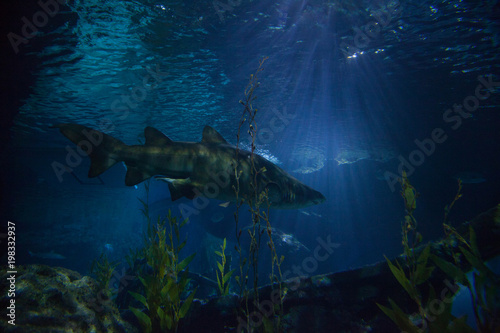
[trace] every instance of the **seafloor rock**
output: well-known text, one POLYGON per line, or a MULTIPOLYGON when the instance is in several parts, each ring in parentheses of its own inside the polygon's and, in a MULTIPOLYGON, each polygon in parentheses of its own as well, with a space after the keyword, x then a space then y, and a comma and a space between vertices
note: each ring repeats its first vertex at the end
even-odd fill
MULTIPOLYGON (((282 326, 285 332, 347 332, 394 333, 401 332, 377 306, 377 302, 387 306, 389 297, 407 313, 413 313, 417 310, 414 303, 409 297, 393 275, 385 261, 374 264, 348 271, 309 277, 298 277, 283 282, 282 287, 287 289, 283 304, 282 326)), ((257 331, 263 328, 268 319, 275 317, 272 308, 280 302, 277 292, 278 286, 264 286, 259 289, 259 301, 255 303, 252 294, 247 301, 232 298, 212 299, 204 303, 194 302, 186 320, 180 327, 179 332, 224 332, 230 328, 239 332, 247 332, 246 321, 257 331), (237 308, 248 308, 249 317, 238 315, 237 308), (226 302, 220 302, 224 299, 231 300, 229 310, 226 302)), ((478 247, 483 260, 488 260, 500 255, 500 204, 477 217, 472 221, 459 226, 457 230, 464 238, 469 239, 469 226, 475 230, 478 247)), ((436 291, 453 290, 448 277, 437 268, 429 279, 436 291)), ((449 260, 445 244, 456 249, 460 244, 445 239, 432 243, 431 253, 449 260)), ((461 268, 466 272, 471 269, 465 260, 461 268)), ((417 258, 423 247, 415 249, 417 258)))
POLYGON ((102 300, 96 282, 91 278, 87 276, 82 277, 79 273, 60 267, 51 267, 44 265, 29 265, 27 266, 19 266, 15 275, 15 298, 9 297, 8 292, 10 288, 10 282, 6 279, 10 276, 5 270, 1 270, 0 293, 0 307, 5 310, 10 303, 10 299, 15 299, 15 326, 10 324, 3 317, 0 323, 0 331, 7 332, 20 332, 25 333, 38 332, 136 332, 135 328, 122 320, 118 311, 110 300, 102 300))
MULTIPOLYGON (((255 301, 251 292, 247 301, 234 295, 210 299, 206 301, 194 300, 188 313, 180 322, 178 332, 201 332, 206 333, 235 332, 247 332, 247 320, 255 331, 262 331, 272 318, 276 319, 273 309, 277 304, 282 305, 281 325, 286 333, 305 332, 396 333, 400 331, 378 307, 377 303, 387 305, 389 297, 407 313, 416 312, 415 306, 393 275, 385 261, 349 271, 309 277, 298 276, 283 282, 281 294, 285 296, 281 304, 277 285, 259 288, 259 299, 255 301), (250 314, 248 318, 240 313, 245 307, 250 314)), ((32 265, 18 268, 15 285, 16 289, 16 326, 9 325, 4 317, 0 322, 0 332, 137 332, 136 328, 123 321, 114 304, 109 300, 103 300, 96 283, 93 279, 64 268, 54 268, 42 265, 32 265)), ((477 244, 483 261, 500 255, 500 205, 456 228, 463 238, 468 239, 469 227, 473 228, 477 237, 477 244)), ((432 242, 431 253, 449 260, 449 248, 456 248, 459 244, 448 239, 432 242)), ((435 290, 453 289, 444 273, 436 268, 428 280, 435 290)), ((10 286, 7 273, 2 270, 0 285, 0 307, 6 309, 10 301, 8 294, 10 286)), ((195 283, 213 289, 213 283, 205 279, 192 278, 195 283)), ((128 309, 130 299, 121 299, 122 309, 128 309)), ((461 267, 464 272, 470 269, 465 260, 461 267)), ((134 322, 134 316, 129 312, 130 321, 134 322)), ((416 248, 416 257, 422 248, 416 248)), ((200 296, 209 294, 200 290, 200 296)))

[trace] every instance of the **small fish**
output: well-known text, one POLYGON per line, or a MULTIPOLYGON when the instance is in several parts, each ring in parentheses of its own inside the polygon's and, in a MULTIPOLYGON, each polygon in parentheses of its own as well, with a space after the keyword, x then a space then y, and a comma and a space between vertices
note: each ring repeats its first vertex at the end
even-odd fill
POLYGON ((53 251, 45 253, 41 252, 37 253, 34 253, 30 251, 28 251, 30 255, 30 256, 45 259, 67 259, 63 255, 56 253, 53 251))
POLYGON ((482 173, 476 172, 460 172, 453 177, 456 179, 461 179, 462 183, 467 184, 474 184, 481 183, 486 181, 486 179, 482 173))
POLYGON ((292 234, 287 234, 283 232, 280 230, 273 228, 270 229, 274 229, 272 233, 278 236, 279 241, 293 248, 294 251, 301 249, 305 250, 310 252, 310 250, 293 236, 292 234))
MULTIPOLYGON (((282 230, 272 227, 270 229, 274 242, 279 246, 286 246, 293 252, 300 250, 305 250, 310 252, 311 251, 291 234, 285 234, 282 230)), ((267 231, 269 229, 265 226, 261 226, 261 232, 267 231)), ((251 229, 253 226, 251 225, 244 228, 243 230, 251 229)))
POLYGON ((217 223, 223 220, 224 216, 224 214, 220 213, 215 213, 211 218, 211 222, 216 223, 217 223))
POLYGON ((303 210, 299 210, 299 212, 307 216, 312 216, 320 218, 322 218, 322 215, 314 212, 308 212, 303 210))
POLYGON ((113 245, 109 243, 106 243, 104 246, 104 247, 107 252, 111 252, 110 253, 114 251, 113 245))

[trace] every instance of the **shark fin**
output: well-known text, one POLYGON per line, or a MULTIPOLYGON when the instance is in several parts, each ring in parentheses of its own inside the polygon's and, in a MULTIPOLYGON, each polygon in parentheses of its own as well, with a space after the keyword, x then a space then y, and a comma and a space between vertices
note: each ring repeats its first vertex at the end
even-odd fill
POLYGON ((142 171, 138 168, 133 166, 127 165, 127 171, 125 179, 125 184, 128 186, 133 186, 138 184, 151 177, 152 175, 149 174, 142 171))
POLYGON ((144 131, 146 140, 145 145, 147 146, 163 146, 170 145, 173 141, 157 129, 147 126, 144 131))
POLYGON ((160 180, 165 182, 170 183, 174 181, 175 181, 175 179, 171 179, 171 178, 159 176, 154 176, 155 181, 156 180, 160 180))
POLYGON ((211 127, 207 125, 204 128, 202 136, 202 143, 225 144, 228 144, 221 134, 211 127))
POLYGON ((65 124, 58 124, 51 127, 54 128, 58 128, 62 134, 74 143, 84 152, 90 157, 91 163, 88 175, 89 179, 99 175, 115 164, 120 161, 117 151, 126 145, 119 140, 101 132, 82 125, 67 123, 65 124))
POLYGON ((183 197, 185 197, 192 200, 196 195, 194 191, 193 192, 194 187, 191 184, 191 182, 189 178, 186 179, 176 180, 169 182, 168 183, 169 188, 170 192, 172 201, 178 200, 179 199, 183 197))

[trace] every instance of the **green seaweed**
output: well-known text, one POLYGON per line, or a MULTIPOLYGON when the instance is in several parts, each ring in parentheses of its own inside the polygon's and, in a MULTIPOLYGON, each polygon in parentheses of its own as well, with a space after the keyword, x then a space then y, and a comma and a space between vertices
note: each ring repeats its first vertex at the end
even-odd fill
POLYGON ((455 262, 446 261, 433 254, 432 259, 438 267, 450 277, 467 288, 471 297, 474 315, 479 332, 483 333, 490 332, 498 332, 500 329, 500 276, 492 271, 483 261, 477 245, 475 230, 469 225, 469 239, 468 241, 461 237, 455 229, 448 225, 447 228, 451 235, 457 237, 462 245, 458 245, 458 250, 453 257, 455 262), (461 268, 459 259, 463 256, 473 270, 472 281, 468 279, 465 273, 461 268))
MULTIPOLYGON (((264 57, 260 62, 257 71, 251 75, 244 92, 245 100, 239 102, 244 106, 238 129, 236 149, 236 163, 234 169, 234 175, 236 183, 233 189, 236 195, 236 210, 234 214, 236 227, 236 238, 237 244, 235 248, 239 255, 239 275, 234 276, 239 289, 239 295, 244 301, 244 306, 240 309, 242 314, 246 318, 246 322, 250 324, 249 292, 247 288, 250 268, 252 269, 253 277, 253 304, 259 304, 258 278, 258 261, 262 236, 266 229, 269 239, 267 243, 271 251, 272 257, 270 278, 273 290, 277 283, 280 294, 280 303, 273 308, 274 321, 267 318, 263 321, 265 325, 262 329, 266 332, 277 331, 282 331, 281 322, 283 315, 283 300, 286 293, 281 283, 282 279, 281 267, 284 257, 278 257, 271 233, 271 224, 269 218, 269 198, 267 189, 261 192, 257 186, 259 177, 266 172, 265 168, 257 169, 254 160, 256 146, 255 141, 257 134, 257 127, 256 117, 258 110, 252 106, 256 98, 255 91, 259 86, 258 75, 263 69, 263 65, 268 57, 264 57), (245 199, 250 208, 251 218, 251 227, 247 230, 250 238, 248 257, 244 257, 240 242, 242 230, 239 226, 239 212, 244 200, 239 196, 240 188, 239 180, 242 173, 238 159, 241 134, 245 123, 249 124, 247 131, 251 138, 250 161, 250 170, 251 178, 250 185, 253 190, 252 196, 245 199)), ((257 329, 247 325, 247 331, 254 331, 257 329)))
POLYGON ((146 201, 141 200, 143 207, 142 211, 148 223, 147 230, 144 236, 144 246, 142 250, 142 255, 146 260, 150 269, 147 273, 140 271, 138 275, 144 290, 144 294, 129 292, 132 297, 142 304, 144 308, 140 309, 132 307, 129 308, 137 317, 145 332, 156 332, 160 331, 177 332, 180 320, 186 316, 194 298, 196 290, 189 290, 188 266, 196 254, 191 255, 181 260, 180 252, 186 244, 186 240, 180 242, 180 229, 186 224, 187 220, 180 222, 169 211, 166 218, 159 218, 154 223, 149 214, 148 201, 149 188, 146 183, 146 201))
POLYGON ((137 265, 138 261, 142 259, 143 257, 143 253, 142 248, 136 248, 134 249, 129 249, 129 254, 126 255, 125 258, 130 270, 135 271, 141 268, 141 266, 137 265))
POLYGON ((94 275, 97 282, 99 290, 101 290, 103 295, 108 298, 109 298, 116 293, 111 289, 109 284, 115 270, 119 263, 115 261, 110 262, 106 254, 102 252, 98 259, 93 259, 90 270, 90 274, 94 275))
POLYGON ((217 262, 218 267, 218 271, 216 271, 216 274, 219 292, 220 296, 224 296, 229 294, 229 280, 235 270, 227 271, 226 264, 227 262, 225 253, 226 245, 226 238, 224 238, 221 247, 221 251, 215 251, 215 253, 221 260, 221 262, 217 262))
MULTIPOLYGON (((490 330, 484 330, 484 326, 490 328, 487 315, 491 313, 492 301, 488 301, 479 295, 487 295, 491 292, 498 291, 498 279, 495 287, 485 282, 485 276, 493 278, 492 274, 483 262, 475 245, 475 238, 473 228, 469 229, 471 237, 469 243, 461 236, 447 222, 450 211, 454 204, 461 196, 462 185, 460 181, 458 192, 451 204, 445 207, 445 218, 443 224, 447 235, 455 235, 462 244, 459 248, 462 253, 474 268, 479 271, 480 278, 474 278, 475 283, 471 285, 466 276, 466 272, 458 265, 431 253, 431 246, 427 245, 416 258, 416 247, 422 242, 422 236, 416 230, 417 222, 413 214, 416 207, 416 199, 419 195, 410 183, 404 171, 401 180, 401 194, 404 200, 406 213, 402 227, 402 242, 404 249, 404 267, 396 259, 394 265, 387 257, 386 260, 391 271, 399 283, 415 303, 418 309, 418 313, 412 314, 405 313, 393 300, 389 299, 390 308, 380 304, 376 304, 400 329, 410 333, 428 332, 432 333, 459 332, 476 332, 466 322, 466 315, 458 318, 451 314, 453 301, 446 302, 441 299, 451 300, 454 295, 453 291, 446 289, 440 294, 441 300, 436 295, 435 288, 429 281, 436 267, 441 269, 457 282, 467 287, 473 298, 473 306, 478 327, 481 332, 494 332, 490 330), (423 297, 422 286, 426 286, 428 293, 427 297, 423 297), (431 311, 437 303, 440 307, 439 311, 431 311)), ((453 254, 454 261, 459 257, 453 254)))

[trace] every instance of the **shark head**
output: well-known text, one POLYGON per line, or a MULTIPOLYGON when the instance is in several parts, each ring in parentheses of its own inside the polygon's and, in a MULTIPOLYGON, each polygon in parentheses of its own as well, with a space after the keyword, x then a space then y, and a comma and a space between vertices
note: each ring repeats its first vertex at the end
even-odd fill
POLYGON ((269 182, 266 186, 268 193, 268 197, 272 208, 285 209, 294 209, 303 208, 323 203, 326 199, 321 193, 304 184, 292 177, 289 177, 280 182, 269 182))

